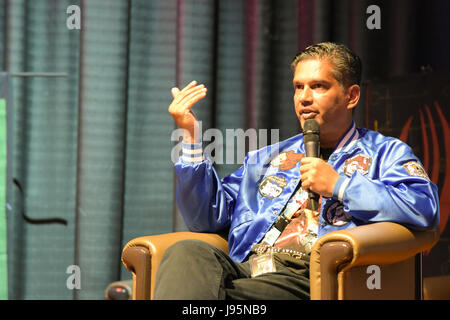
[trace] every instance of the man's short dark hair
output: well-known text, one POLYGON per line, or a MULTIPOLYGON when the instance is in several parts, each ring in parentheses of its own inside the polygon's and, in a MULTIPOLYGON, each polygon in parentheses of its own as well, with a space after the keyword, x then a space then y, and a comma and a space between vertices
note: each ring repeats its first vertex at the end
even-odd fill
POLYGON ((324 42, 316 44, 307 47, 296 56, 290 65, 295 72, 296 65, 301 61, 311 59, 320 59, 318 60, 326 59, 333 63, 334 67, 333 70, 333 74, 337 81, 345 87, 348 87, 355 84, 359 85, 361 81, 362 65, 359 57, 343 44, 338 44, 330 42, 324 42))

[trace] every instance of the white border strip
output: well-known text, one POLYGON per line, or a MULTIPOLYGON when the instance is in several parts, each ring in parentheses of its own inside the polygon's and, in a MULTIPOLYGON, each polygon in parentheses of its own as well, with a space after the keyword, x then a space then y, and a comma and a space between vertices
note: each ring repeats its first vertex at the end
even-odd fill
POLYGON ((353 137, 356 130, 356 127, 354 122, 352 122, 352 126, 350 129, 341 141, 333 153, 340 152, 341 150, 352 137, 353 137))
POLYGON ((338 199, 341 203, 343 200, 343 198, 344 192, 347 186, 350 181, 350 178, 346 178, 342 184, 341 185, 339 189, 338 195, 338 199))

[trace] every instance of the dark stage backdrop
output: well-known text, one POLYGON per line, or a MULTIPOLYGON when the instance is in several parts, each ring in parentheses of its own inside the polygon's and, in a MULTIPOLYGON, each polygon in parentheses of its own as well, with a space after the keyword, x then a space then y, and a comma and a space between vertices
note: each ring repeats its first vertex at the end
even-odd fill
MULTIPOLYGON (((173 85, 184 86, 194 78, 208 87, 208 97, 196 106, 196 112, 203 124, 203 129, 280 129, 279 138, 283 139, 299 132, 299 126, 293 110, 290 62, 298 50, 318 41, 342 42, 361 55, 364 63, 363 78, 386 86, 388 78, 432 69, 436 72, 450 72, 449 1, 274 0, 0 0, 0 70, 9 74, 8 135, 8 163, 7 200, 8 296, 12 299, 102 299, 105 287, 112 281, 132 278, 120 263, 121 249, 133 237, 185 229, 173 200, 174 187, 171 134, 175 126, 167 110, 171 100, 170 89, 173 85), (67 7, 77 4, 81 14, 81 29, 67 28, 67 7), (368 29, 366 7, 379 5, 381 18, 380 29, 368 29), (80 267, 80 289, 70 285, 74 265, 80 267), (41 73, 55 73, 49 78, 41 73)), ((420 125, 420 108, 429 139, 428 152, 434 146, 432 133, 441 134, 443 126, 432 99, 426 102, 437 127, 433 132, 425 105, 404 112, 396 127, 391 127, 378 118, 379 128, 397 130, 412 116, 411 129, 420 125)), ((366 108, 362 101, 355 115, 358 126, 365 126, 366 108)), ((239 163, 217 166, 220 175, 224 176, 239 167, 239 163)), ((440 161, 438 183, 442 191, 444 187, 442 173, 450 170, 440 161)), ((441 94, 435 97, 447 119, 448 113, 441 94)), ((429 170, 437 170, 434 155, 429 154, 429 170)), ((447 151, 439 141, 441 160, 447 151)), ((372 103, 370 111, 378 112, 372 103)), ((375 117, 369 116, 371 127, 375 117)), ((379 104, 383 114, 386 106, 379 104)))
POLYGON ((374 81, 366 84, 366 127, 379 131, 386 135, 396 137, 409 144, 420 159, 429 177, 439 187, 440 207, 440 241, 429 251, 424 253, 423 263, 424 267, 424 276, 443 275, 450 275, 450 228, 448 222, 450 211, 450 129, 448 123, 450 116, 450 73, 428 72, 424 73, 393 78, 387 81, 374 81))

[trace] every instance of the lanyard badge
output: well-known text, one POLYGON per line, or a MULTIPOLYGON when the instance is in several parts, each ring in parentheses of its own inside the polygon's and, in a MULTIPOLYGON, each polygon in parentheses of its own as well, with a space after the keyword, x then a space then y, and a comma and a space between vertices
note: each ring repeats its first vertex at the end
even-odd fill
POLYGON ((250 260, 251 270, 251 276, 252 278, 262 274, 270 272, 274 272, 276 271, 276 267, 273 256, 273 252, 269 251, 261 255, 257 255, 253 256, 250 260))

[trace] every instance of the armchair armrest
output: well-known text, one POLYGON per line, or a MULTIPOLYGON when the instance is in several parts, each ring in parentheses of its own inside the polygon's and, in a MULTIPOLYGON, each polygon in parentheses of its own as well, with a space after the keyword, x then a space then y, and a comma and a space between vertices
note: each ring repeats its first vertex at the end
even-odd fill
POLYGON ((338 288, 338 298, 342 297, 343 284, 345 273, 352 267, 375 264, 379 265, 392 264, 408 259, 423 251, 430 249, 439 239, 439 230, 425 231, 413 231, 399 224, 388 222, 381 222, 328 233, 317 240, 312 249, 311 256, 310 276, 311 280, 311 299, 335 298, 323 293, 333 288, 338 288))
POLYGON ((127 269, 133 274, 133 299, 149 299, 153 298, 154 281, 156 277, 157 270, 165 250, 175 243, 182 240, 193 239, 202 240, 211 244, 228 253, 228 244, 226 239, 222 235, 207 233, 183 232, 174 232, 165 234, 139 237, 131 240, 125 246, 122 252, 122 262, 127 269))

